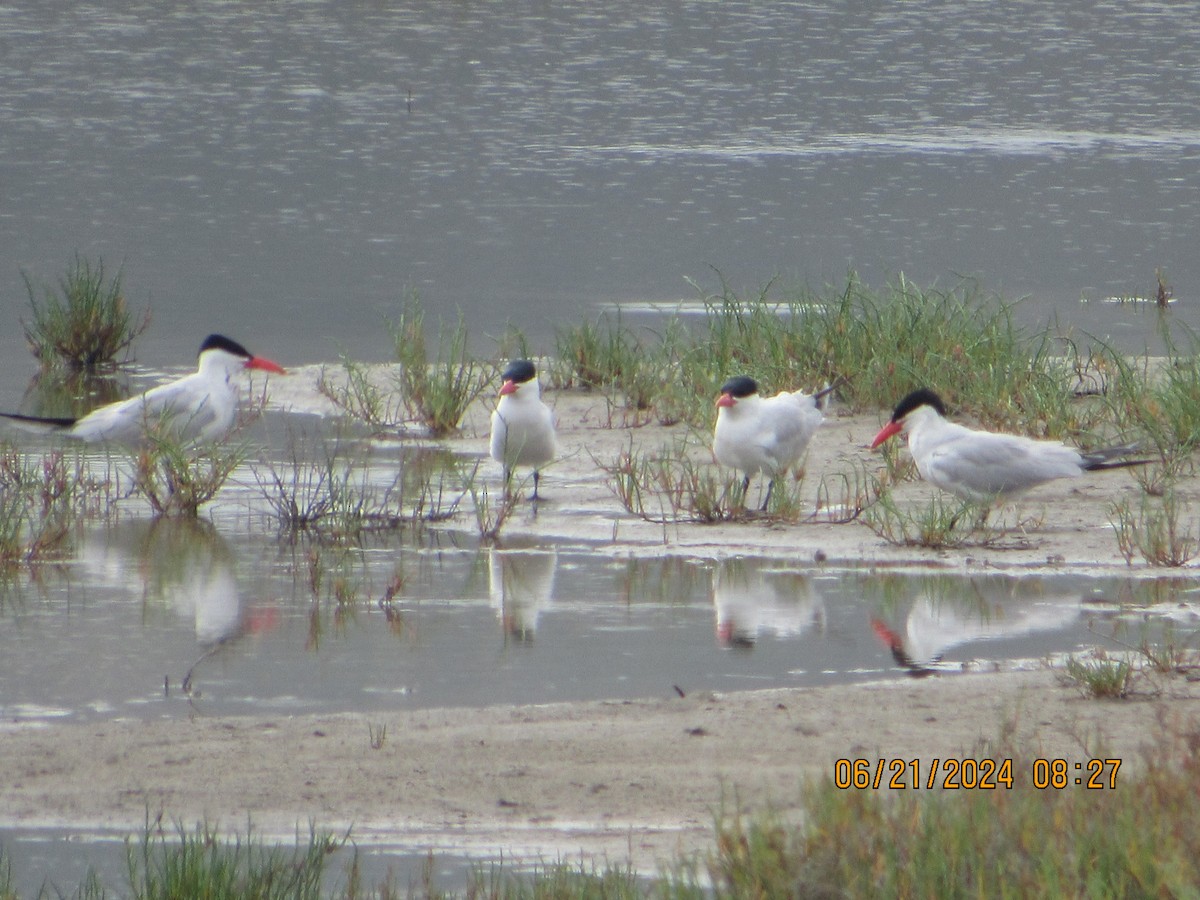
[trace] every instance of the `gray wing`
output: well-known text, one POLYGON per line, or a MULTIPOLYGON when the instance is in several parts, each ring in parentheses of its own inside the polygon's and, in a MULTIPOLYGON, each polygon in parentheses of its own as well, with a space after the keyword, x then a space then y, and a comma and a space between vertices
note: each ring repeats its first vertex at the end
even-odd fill
POLYGON ((1062 444, 1038 441, 1018 436, 972 432, 967 435, 940 445, 929 454, 922 475, 932 483, 962 496, 980 499, 1022 491, 1053 479, 1078 475, 1080 470, 1078 453, 1062 444))
POLYGON ((99 409, 80 419, 70 431, 73 435, 84 440, 115 442, 133 445, 142 441, 147 429, 162 425, 168 428, 180 439, 188 442, 201 438, 213 436, 231 424, 226 413, 209 393, 196 391, 184 380, 159 387, 137 396, 99 409))
POLYGON ((764 407, 772 417, 772 427, 761 444, 764 453, 776 461, 778 467, 784 468, 793 464, 799 460, 824 418, 813 397, 798 393, 783 392, 765 402, 764 407))

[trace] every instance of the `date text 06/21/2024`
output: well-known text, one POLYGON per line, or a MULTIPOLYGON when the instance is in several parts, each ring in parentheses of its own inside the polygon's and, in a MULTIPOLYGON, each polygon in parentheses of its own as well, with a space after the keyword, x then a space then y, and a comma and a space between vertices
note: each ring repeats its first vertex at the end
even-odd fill
MULTIPOLYGON (((1014 785, 1014 768, 1012 759, 969 758, 893 759, 841 758, 834 763, 834 785, 840 789, 912 789, 979 790, 1012 789, 1014 785)), ((1030 782, 1034 788, 1059 790, 1072 786, 1096 790, 1117 789, 1117 774, 1122 761, 1118 758, 1094 759, 1078 762, 1055 758, 1035 758, 1029 768, 1030 782)))

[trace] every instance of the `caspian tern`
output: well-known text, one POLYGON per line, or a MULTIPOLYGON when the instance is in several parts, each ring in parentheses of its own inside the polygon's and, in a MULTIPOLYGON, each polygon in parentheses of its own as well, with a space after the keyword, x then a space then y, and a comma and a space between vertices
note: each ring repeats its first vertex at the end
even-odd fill
POLYGON ((537 500, 541 467, 552 460, 556 452, 555 426, 552 411, 540 398, 540 388, 534 363, 529 360, 512 360, 502 375, 503 382, 497 406, 491 418, 490 456, 503 465, 506 490, 516 466, 532 466, 534 487, 531 499, 537 500))
POLYGON ((894 628, 880 617, 871 616, 872 630, 890 651, 896 663, 916 677, 931 674, 938 669, 961 669, 964 663, 943 664, 943 655, 952 648, 973 642, 1007 639, 1063 629, 1080 618, 1081 604, 1077 595, 1046 596, 1041 590, 1031 590, 1020 579, 972 579, 963 584, 947 579, 933 583, 949 590, 926 589, 915 598, 902 627, 894 628))
POLYGON ((770 635, 781 638, 795 638, 814 628, 823 630, 826 619, 824 601, 808 572, 773 568, 745 558, 734 558, 720 562, 713 574, 712 593, 716 616, 716 636, 720 646, 743 649, 753 648, 761 636, 770 635))
POLYGON ((1128 460, 1120 458, 1139 452, 1136 446, 1113 447, 1084 453, 1057 441, 1039 440, 1022 436, 974 430, 945 420, 945 407, 938 395, 926 387, 908 394, 896 407, 890 421, 878 432, 870 446, 874 449, 898 433, 906 432, 910 452, 922 477, 939 488, 971 501, 997 500, 1058 478, 1080 476, 1083 472, 1145 464, 1148 460, 1128 460))
POLYGON ((717 462, 745 473, 742 488, 743 502, 752 476, 761 472, 769 478, 768 487, 761 509, 766 511, 775 478, 785 473, 798 463, 823 419, 820 402, 835 388, 830 386, 814 395, 783 391, 773 397, 760 397, 755 379, 743 375, 731 378, 722 385, 716 405, 718 410, 712 449, 717 462))
POLYGON ((100 407, 78 419, 41 417, 10 413, 0 415, 18 424, 44 430, 49 429, 86 442, 140 443, 148 428, 162 422, 182 441, 189 444, 218 440, 228 432, 235 420, 238 392, 232 380, 235 373, 244 369, 255 369, 285 375, 285 370, 273 361, 252 355, 240 344, 222 335, 212 334, 200 346, 197 371, 174 381, 153 388, 139 395, 100 407))
POLYGON ((524 643, 532 641, 536 633, 539 616, 552 605, 556 570, 558 561, 556 552, 502 550, 493 548, 489 557, 489 595, 491 604, 499 616, 505 637, 524 643))

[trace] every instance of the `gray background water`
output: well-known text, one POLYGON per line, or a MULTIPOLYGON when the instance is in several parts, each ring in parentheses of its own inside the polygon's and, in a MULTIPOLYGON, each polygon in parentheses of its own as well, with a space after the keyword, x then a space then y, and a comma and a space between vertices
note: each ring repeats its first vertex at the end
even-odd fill
POLYGON ((875 285, 896 272, 947 286, 964 273, 1013 298, 1028 294, 1036 319, 1051 313, 1139 346, 1154 329, 1151 317, 1078 300, 1152 291, 1161 266, 1185 304, 1195 297, 1200 206, 1200 19, 1193 4, 1059 2, 832 4, 810 2, 542 3, 283 2, 178 4, 42 0, 0 4, 0 400, 17 403, 33 368, 17 326, 28 307, 21 271, 53 284, 77 252, 123 270, 132 305, 152 305, 156 320, 138 349, 143 363, 190 365, 201 336, 219 329, 286 363, 330 360, 342 349, 368 361, 389 354, 380 321, 413 288, 435 312, 463 311, 480 340, 512 322, 549 350, 553 324, 576 322, 602 302, 695 298, 688 277, 715 290, 714 266, 739 289, 752 291, 777 274, 793 285, 840 281, 851 265, 875 285))

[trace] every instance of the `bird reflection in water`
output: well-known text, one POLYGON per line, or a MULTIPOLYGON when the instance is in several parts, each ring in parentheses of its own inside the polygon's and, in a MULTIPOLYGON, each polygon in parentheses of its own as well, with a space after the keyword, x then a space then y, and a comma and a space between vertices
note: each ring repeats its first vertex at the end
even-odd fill
POLYGON ((504 550, 493 548, 489 552, 489 595, 491 604, 499 616, 506 641, 511 638, 518 642, 531 642, 536 632, 539 614, 552 602, 557 556, 555 551, 525 550, 504 550))
POLYGON ((145 605, 166 607, 191 624, 203 653, 191 665, 181 684, 185 692, 191 693, 196 667, 245 634, 270 631, 279 623, 279 610, 271 605, 244 609, 235 573, 235 559, 229 544, 209 522, 190 518, 161 518, 149 523, 105 529, 103 541, 86 542, 81 555, 91 577, 118 586, 136 586, 145 605))
POLYGON ((825 620, 823 599, 816 590, 811 577, 801 571, 769 567, 759 560, 731 559, 720 562, 714 571, 712 589, 716 618, 716 635, 719 644, 726 647, 746 649, 752 648, 762 636, 795 637, 813 628, 823 629, 825 620))
POLYGON ((925 677, 939 671, 962 670, 964 663, 943 663, 944 654, 954 647, 977 641, 1013 638, 1066 627, 1081 615, 1081 602, 1078 597, 1047 595, 1038 579, 987 578, 983 579, 921 579, 921 586, 902 624, 893 626, 880 616, 873 616, 870 621, 874 633, 889 650, 896 664, 914 677, 925 677))

